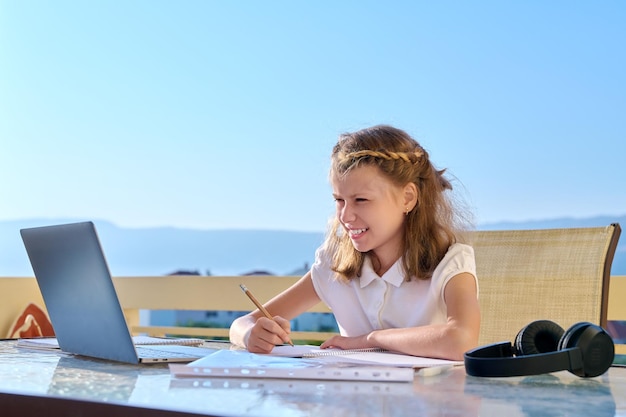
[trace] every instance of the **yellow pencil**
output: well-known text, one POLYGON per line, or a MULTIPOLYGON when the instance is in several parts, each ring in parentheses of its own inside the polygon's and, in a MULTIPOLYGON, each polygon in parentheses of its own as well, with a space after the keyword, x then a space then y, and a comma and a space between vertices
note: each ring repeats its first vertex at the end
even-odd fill
MULTIPOLYGON (((245 285, 241 284, 240 283, 240 287, 242 290, 254 304, 266 317, 272 320, 274 320, 273 316, 269 313, 247 288, 245 285)), ((288 343, 292 346, 294 346, 293 342, 289 339, 288 338, 288 343)))

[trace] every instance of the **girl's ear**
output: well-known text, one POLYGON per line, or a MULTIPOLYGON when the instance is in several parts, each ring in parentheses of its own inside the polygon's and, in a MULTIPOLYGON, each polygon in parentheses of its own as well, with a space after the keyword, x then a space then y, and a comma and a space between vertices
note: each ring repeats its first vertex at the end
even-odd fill
POLYGON ((418 190, 416 184, 411 182, 406 184, 403 191, 404 203, 406 210, 411 211, 414 209, 418 202, 418 190))

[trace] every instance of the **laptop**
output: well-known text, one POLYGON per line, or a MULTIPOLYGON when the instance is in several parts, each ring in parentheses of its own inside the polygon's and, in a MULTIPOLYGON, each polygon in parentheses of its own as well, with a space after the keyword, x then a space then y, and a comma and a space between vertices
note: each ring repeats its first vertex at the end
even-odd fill
POLYGON ((128 328, 93 221, 75 223, 20 229, 21 235, 61 350, 68 353, 128 363, 189 362, 208 355, 216 350, 199 347, 176 345, 160 345, 140 346, 135 344, 128 328))

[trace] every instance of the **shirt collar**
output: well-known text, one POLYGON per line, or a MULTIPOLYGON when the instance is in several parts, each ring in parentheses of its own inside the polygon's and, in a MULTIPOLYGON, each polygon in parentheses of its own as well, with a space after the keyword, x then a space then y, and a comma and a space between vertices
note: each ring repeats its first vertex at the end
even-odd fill
POLYGON ((382 279, 388 283, 396 287, 400 287, 400 286, 404 280, 404 272, 402 266, 402 258, 399 258, 382 277, 379 277, 373 269, 370 257, 366 256, 362 267, 360 281, 360 288, 363 288, 367 286, 376 279, 382 279))

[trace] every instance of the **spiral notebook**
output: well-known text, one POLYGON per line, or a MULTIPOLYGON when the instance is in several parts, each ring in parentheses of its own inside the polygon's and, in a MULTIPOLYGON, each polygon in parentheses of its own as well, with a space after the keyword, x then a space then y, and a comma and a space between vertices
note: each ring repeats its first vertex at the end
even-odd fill
POLYGON ((388 366, 380 366, 369 364, 356 364, 348 362, 340 363, 319 358, 315 359, 308 359, 256 354, 241 350, 221 350, 185 365, 170 364, 169 368, 172 376, 177 377, 185 377, 206 378, 215 377, 238 378, 269 378, 311 380, 379 381, 386 382, 409 382, 414 380, 414 369, 388 366))
POLYGON ((286 346, 277 346, 267 356, 301 358, 322 358, 328 362, 337 362, 359 364, 371 364, 420 369, 432 367, 451 366, 463 365, 463 361, 455 361, 440 359, 407 355, 376 348, 352 349, 345 350, 339 349, 321 349, 317 346, 309 345, 304 345, 286 346))
POLYGON ((325 395, 331 394, 355 395, 364 398, 369 395, 384 396, 387 400, 388 396, 411 396, 415 395, 413 384, 382 381, 372 381, 354 380, 350 381, 340 380, 326 380, 302 379, 295 381, 283 378, 256 378, 252 379, 232 377, 186 377, 184 378, 171 378, 169 388, 170 392, 177 390, 211 390, 218 389, 224 391, 233 391, 240 395, 242 391, 255 392, 270 392, 274 395, 325 395))
POLYGON ((297 345, 295 346, 278 346, 269 354, 256 354, 241 350, 221 350, 186 365, 170 365, 171 375, 179 377, 220 377, 275 378, 368 381, 403 382, 413 381, 415 375, 424 376, 436 375, 454 366, 462 365, 463 361, 453 361, 405 355, 378 349, 354 349, 350 350, 332 349, 321 349, 317 346, 297 345))

